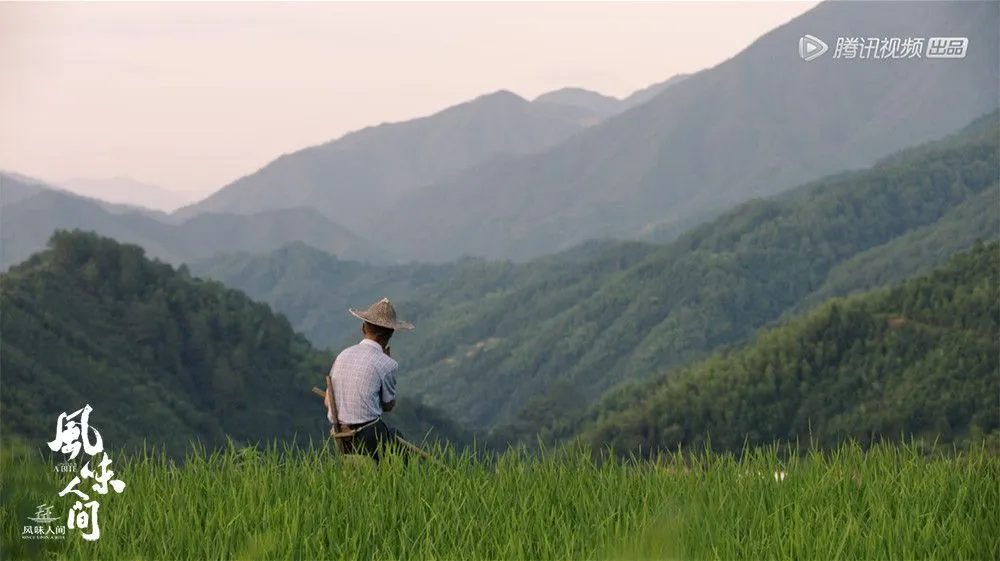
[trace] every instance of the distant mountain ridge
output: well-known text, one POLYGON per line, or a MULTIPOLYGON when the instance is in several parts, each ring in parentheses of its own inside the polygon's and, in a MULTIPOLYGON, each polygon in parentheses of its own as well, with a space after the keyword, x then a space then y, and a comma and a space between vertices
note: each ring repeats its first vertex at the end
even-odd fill
MULTIPOLYGON (((195 271, 237 287, 289 313, 295 325, 320 346, 334 348, 350 343, 356 328, 343 309, 374 298, 376 293, 390 294, 418 328, 394 345, 415 392, 469 426, 486 429, 520 421, 536 426, 546 421, 538 415, 560 412, 592 401, 617 384, 695 361, 724 346, 741 344, 755 332, 822 299, 905 279, 935 266, 982 238, 996 238, 1000 222, 996 207, 984 203, 998 197, 997 160, 1000 149, 1000 112, 995 111, 949 136, 894 155, 865 170, 837 174, 770 198, 747 202, 664 246, 602 240, 520 264, 502 260, 469 259, 437 266, 366 268, 304 251, 206 260, 195 271)), ((512 431, 530 439, 534 429, 523 428, 512 431)))
MULTIPOLYGON (((146 198, 179 196, 124 176, 103 180, 70 180, 63 186, 10 172, 0 176, 0 202, 4 207, 4 220, 19 231, 7 230, 7 246, 0 264, 3 269, 43 248, 45 240, 57 228, 81 228, 142 245, 154 256, 175 264, 208 258, 211 252, 267 252, 288 243, 302 242, 347 259, 361 259, 367 262, 390 262, 403 259, 404 254, 388 250, 317 214, 322 211, 307 200, 300 207, 281 190, 268 193, 270 204, 252 204, 262 210, 251 212, 188 212, 183 209, 170 214, 132 203, 108 202, 139 197, 128 190, 146 190, 146 198), (166 228, 131 215, 141 215, 170 226, 184 225, 184 229, 166 228), (278 225, 285 224, 290 230, 284 233, 278 225), (95 206, 115 217, 105 217, 95 206), (260 220, 258 229, 249 225, 260 220), (325 238, 320 230, 329 229, 325 238), (29 203, 24 200, 41 195, 29 203)), ((379 185, 391 189, 416 181, 407 175, 414 170, 429 176, 448 175, 448 158, 503 161, 521 151, 531 151, 550 144, 603 118, 587 108, 565 103, 533 103, 503 89, 421 119, 366 128, 300 154, 308 167, 315 158, 334 153, 334 167, 341 165, 347 172, 357 171, 372 189, 350 189, 348 195, 337 199, 338 213, 349 221, 377 212, 386 204, 379 199, 379 185), (423 146, 429 138, 435 142, 431 149, 423 146), (356 202, 353 208, 347 202, 352 196, 356 202), (468 142, 479 135, 481 141, 468 142)), ((315 176, 322 180, 328 175, 320 170, 315 176)), ((144 201, 150 206, 167 203, 144 201)))
POLYGON ((998 25, 1000 4, 993 2, 826 2, 770 32, 727 61, 689 77, 642 104, 597 124, 542 152, 486 164, 401 198, 379 215, 381 221, 395 226, 387 234, 402 239, 399 248, 419 259, 444 261, 463 254, 523 260, 567 248, 593 237, 635 238, 644 234, 664 243, 691 226, 692 216, 710 217, 751 198, 772 195, 831 173, 862 168, 899 149, 939 137, 998 107, 1000 76, 998 25), (980 47, 963 59, 943 61, 844 61, 827 56, 808 63, 798 57, 796 44, 803 32, 825 37, 854 34, 925 37, 929 32, 968 37, 980 47), (404 231, 421 231, 420 237, 401 238, 404 231))
POLYGON ((328 144, 287 155, 185 210, 181 214, 212 210, 245 213, 264 208, 310 205, 355 232, 379 231, 412 260, 448 261, 463 254, 524 260, 566 249, 592 238, 639 239, 663 243, 749 199, 772 195, 844 169, 860 169, 895 151, 937 138, 996 108, 999 100, 1000 4, 993 2, 827 2, 768 32, 738 54, 714 67, 632 94, 636 105, 602 119, 613 98, 572 88, 547 93, 533 103, 508 92, 497 92, 418 120, 368 128, 328 144), (973 47, 965 59, 886 61, 842 60, 829 55, 808 63, 798 57, 797 42, 804 32, 827 38, 858 35, 916 37, 938 34, 969 37, 973 47))
POLYGON ((191 194, 169 190, 160 186, 140 181, 125 175, 120 175, 115 177, 101 178, 91 178, 77 177, 55 182, 62 187, 81 195, 97 198, 112 203, 144 208, 162 212, 169 213, 189 202, 194 198, 191 194))
POLYGON ((78 194, 66 188, 39 179, 8 171, 0 171, 0 208, 14 203, 47 190, 59 192, 98 205, 106 211, 113 214, 120 214, 139 213, 163 222, 171 223, 173 220, 169 214, 153 209, 131 205, 111 202, 94 196, 78 194))
POLYGON ((186 218, 201 212, 222 212, 243 214, 273 209, 306 206, 318 209, 337 223, 358 231, 376 227, 360 218, 378 215, 379 208, 425 184, 442 180, 458 172, 506 154, 530 153, 558 143, 583 128, 590 114, 577 108, 533 104, 510 91, 500 90, 448 108, 432 115, 399 123, 385 123, 350 133, 330 142, 282 156, 261 169, 230 184, 201 201, 178 210, 176 216, 186 218))
POLYGON ((431 115, 402 122, 384 123, 352 132, 329 142, 281 156, 261 169, 226 186, 205 199, 176 210, 175 217, 186 218, 201 212, 221 212, 243 214, 268 209, 307 206, 318 209, 337 223, 359 231, 377 227, 377 222, 383 215, 380 207, 391 205, 396 199, 465 171, 525 154, 531 154, 558 144, 580 131, 633 106, 650 95, 683 80, 687 76, 681 75, 639 91, 622 101, 578 88, 565 88, 529 101, 507 90, 499 90, 447 108, 431 115))
POLYGON ((559 104, 584 108, 603 118, 613 115, 622 110, 621 101, 616 98, 581 88, 573 87, 567 87, 540 95, 531 102, 537 104, 559 104))
POLYGON ((622 101, 623 109, 629 109, 643 104, 651 100, 670 87, 676 85, 692 76, 692 74, 678 74, 662 82, 657 83, 632 93, 622 101))
POLYGON ((625 98, 621 99, 578 87, 567 87, 543 94, 535 98, 531 103, 546 104, 558 104, 577 107, 591 111, 602 118, 607 118, 649 101, 667 88, 681 82, 690 76, 689 74, 679 74, 667 80, 634 92, 625 98))
POLYGON ((169 223, 147 213, 82 197, 40 184, 27 184, 3 175, 0 179, 2 190, 0 214, 3 224, 0 246, 0 271, 44 249, 48 239, 59 229, 81 229, 142 246, 151 256, 175 265, 188 261, 205 258, 220 252, 273 250, 293 242, 302 242, 346 258, 356 258, 369 262, 393 262, 392 253, 333 223, 316 210, 307 208, 279 209, 248 216, 231 214, 202 214, 180 223, 169 223))

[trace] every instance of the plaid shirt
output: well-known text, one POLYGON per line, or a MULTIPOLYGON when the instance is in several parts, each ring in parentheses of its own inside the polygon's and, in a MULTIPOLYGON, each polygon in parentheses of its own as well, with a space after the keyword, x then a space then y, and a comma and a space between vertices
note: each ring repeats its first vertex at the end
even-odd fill
MULTIPOLYGON (((383 414, 381 403, 393 401, 396 397, 396 378, 398 363, 386 354, 378 343, 365 338, 358 344, 347 348, 337 356, 330 371, 333 381, 334 391, 340 423, 355 424, 364 423, 375 420, 383 414)), ((333 411, 328 407, 328 421, 333 422, 333 411)))

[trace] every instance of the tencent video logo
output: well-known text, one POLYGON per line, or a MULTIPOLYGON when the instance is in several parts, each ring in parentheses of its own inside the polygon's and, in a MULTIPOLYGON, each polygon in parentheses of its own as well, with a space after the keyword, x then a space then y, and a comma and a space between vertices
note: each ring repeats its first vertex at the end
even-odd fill
MULTIPOLYGON (((969 38, 945 36, 923 37, 875 36, 871 37, 853 36, 837 37, 831 58, 847 60, 864 60, 885 61, 892 60, 961 59, 966 57, 969 45, 969 38)), ((807 62, 815 60, 826 53, 830 49, 826 43, 813 35, 806 34, 799 38, 798 51, 800 58, 807 62)))
POLYGON ((817 37, 808 34, 801 37, 798 44, 799 56, 805 61, 811 61, 823 55, 828 49, 828 45, 817 37))

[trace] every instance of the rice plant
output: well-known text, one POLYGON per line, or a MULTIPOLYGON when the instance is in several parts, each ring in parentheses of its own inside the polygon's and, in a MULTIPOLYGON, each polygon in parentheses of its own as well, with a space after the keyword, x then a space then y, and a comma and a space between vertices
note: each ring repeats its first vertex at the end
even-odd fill
POLYGON ((803 457, 784 454, 776 447, 748 450, 738 456, 706 453, 662 455, 649 461, 594 460, 587 452, 554 451, 533 456, 515 450, 487 459, 446 450, 433 450, 442 462, 402 462, 392 456, 376 466, 343 462, 326 444, 293 450, 274 445, 262 450, 232 447, 218 452, 195 451, 179 466, 159 455, 139 454, 116 461, 116 472, 128 486, 122 494, 101 497, 100 540, 91 543, 72 532, 62 540, 33 541, 21 539, 22 522, 43 500, 56 505, 55 512, 67 513, 71 499, 55 495, 65 482, 28 450, 5 447, 3 458, 3 557, 94 560, 267 559, 623 559, 999 559, 1000 459, 982 450, 927 455, 911 446, 880 445, 868 450, 847 444, 831 452, 813 452, 803 457))

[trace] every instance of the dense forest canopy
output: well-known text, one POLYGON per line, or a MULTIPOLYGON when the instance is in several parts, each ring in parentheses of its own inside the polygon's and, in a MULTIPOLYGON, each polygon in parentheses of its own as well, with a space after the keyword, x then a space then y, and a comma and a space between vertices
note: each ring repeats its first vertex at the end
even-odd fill
POLYGON ((798 442, 804 448, 812 443, 829 449, 849 438, 865 444, 882 439, 916 438, 945 445, 981 442, 984 436, 992 436, 994 446, 1000 443, 1000 411, 996 408, 1000 387, 1000 359, 995 349, 1000 336, 1000 300, 998 294, 1000 243, 980 243, 924 276, 857 296, 832 299, 805 316, 759 334, 751 345, 738 351, 720 352, 706 360, 675 371, 665 372, 649 382, 613 392, 574 425, 564 424, 554 430, 561 438, 579 434, 592 446, 612 446, 624 452, 704 446, 708 440, 715 450, 732 450, 779 441, 798 442))
MULTIPOLYGON (((333 356, 315 351, 304 337, 296 333, 284 316, 217 282, 191 278, 187 270, 147 259, 142 249, 89 233, 60 231, 53 235, 48 248, 2 276, 2 399, 5 435, 19 435, 37 442, 51 440, 58 415, 91 404, 95 421, 109 445, 132 448, 145 443, 177 457, 196 440, 210 447, 220 446, 229 437, 242 444, 282 440, 290 443, 324 439, 328 429, 322 402, 310 393, 311 386, 322 386, 333 356)), ((433 409, 404 397, 391 418, 416 440, 433 426, 433 435, 463 443, 468 437, 433 409)))
MULTIPOLYGON (((421 298, 419 306, 436 311, 422 322, 411 347, 400 347, 425 399, 476 427, 494 427, 526 417, 525 404, 549 391, 555 394, 538 399, 558 399, 565 384, 573 388, 565 401, 586 404, 621 382, 649 377, 657 371, 703 359, 720 346, 742 345, 761 327, 775 321, 820 290, 835 296, 855 287, 873 288, 880 280, 869 278, 871 266, 857 269, 855 279, 838 267, 861 255, 928 228, 943 228, 964 220, 969 206, 980 205, 996 189, 1000 130, 995 112, 987 129, 978 126, 870 169, 810 184, 787 196, 750 202, 698 228, 673 243, 644 252, 636 259, 614 259, 616 247, 606 247, 607 258, 590 262, 598 274, 568 269, 568 279, 549 273, 547 283, 498 290, 477 301, 449 305, 448 299, 421 298)), ((964 222, 944 247, 952 252, 921 252, 909 258, 912 275, 940 263, 955 251, 967 249, 978 239, 997 235, 995 213, 984 219, 964 222)), ((903 280, 886 274, 882 282, 903 280)), ((533 264, 542 271, 544 259, 533 264)))
MULTIPOLYGON (((803 434, 785 409, 761 423, 755 412, 718 421, 718 410, 687 410, 683 424, 634 407, 620 414, 639 424, 614 421, 623 433, 602 422, 628 392, 653 378, 661 389, 660 372, 699 372, 736 391, 740 384, 716 372, 732 370, 728 353, 749 343, 760 329, 789 320, 814 307, 837 311, 829 321, 865 324, 863 312, 849 314, 827 299, 886 286, 942 266, 951 256, 997 234, 998 218, 990 203, 996 202, 1000 119, 995 111, 948 138, 889 157, 870 169, 840 174, 773 198, 748 202, 697 228, 667 246, 599 239, 525 264, 469 258, 442 265, 381 266, 341 260, 299 243, 266 255, 231 254, 192 266, 225 283, 196 279, 188 270, 148 259, 141 248, 83 232, 56 232, 46 249, 3 275, 3 381, 4 431, 36 439, 46 436, 58 412, 75 410, 87 402, 109 416, 108 438, 131 446, 146 441, 179 454, 193 438, 216 446, 229 436, 242 443, 326 435, 322 409, 308 388, 321 384, 335 350, 358 341, 357 323, 344 312, 389 294, 418 328, 392 342, 402 366, 400 406, 390 416, 409 436, 432 435, 460 444, 470 441, 470 431, 492 432, 491 443, 558 441, 573 436, 630 447, 697 442, 700 434, 731 426, 716 442, 728 447, 744 436, 761 441, 803 434), (327 350, 319 351, 298 331, 302 325, 327 350), (257 303, 229 283, 268 303, 257 303)), ((938 414, 931 426, 918 425, 910 402, 874 403, 846 395, 838 404, 808 402, 811 408, 841 420, 820 425, 819 439, 905 429, 956 440, 996 428, 979 404, 953 398, 969 415, 938 414), (853 398, 865 412, 874 407, 886 415, 883 424, 865 424, 875 417, 853 413, 853 398)), ((923 345, 952 349, 912 321, 893 331, 907 338, 884 343, 904 362, 894 378, 911 380, 923 345)), ((832 368, 830 356, 859 371, 870 367, 869 348, 830 351, 826 340, 817 340, 821 355, 810 368, 832 368)), ((982 357, 981 334, 942 355, 986 370, 996 366, 982 357)), ((836 393, 806 376, 805 386, 781 408, 817 398, 812 390, 836 393)), ((690 399, 668 395, 693 407, 706 390, 697 383, 690 399)), ((784 377, 787 364, 778 360, 764 371, 784 377)), ((800 340, 812 323, 796 324, 800 340)), ((866 341, 881 332, 852 334, 866 341)), ((967 313, 944 302, 942 311, 967 313)))
POLYGON ((247 291, 282 312, 318 346, 337 349, 355 341, 356 327, 342 311, 388 295, 418 328, 393 344, 407 378, 403 390, 477 430, 492 430, 505 439, 534 440, 537 427, 578 413, 620 383, 646 379, 656 372, 702 360, 720 348, 744 345, 759 328, 801 313, 831 297, 868 290, 910 278, 939 265, 980 238, 995 237, 1000 224, 996 207, 1000 112, 982 116, 954 135, 890 156, 869 169, 841 173, 769 199, 754 200, 729 211, 665 246, 604 240, 522 264, 469 258, 442 265, 373 266, 339 259, 301 245, 264 255, 238 254, 192 264, 194 271, 247 291))

